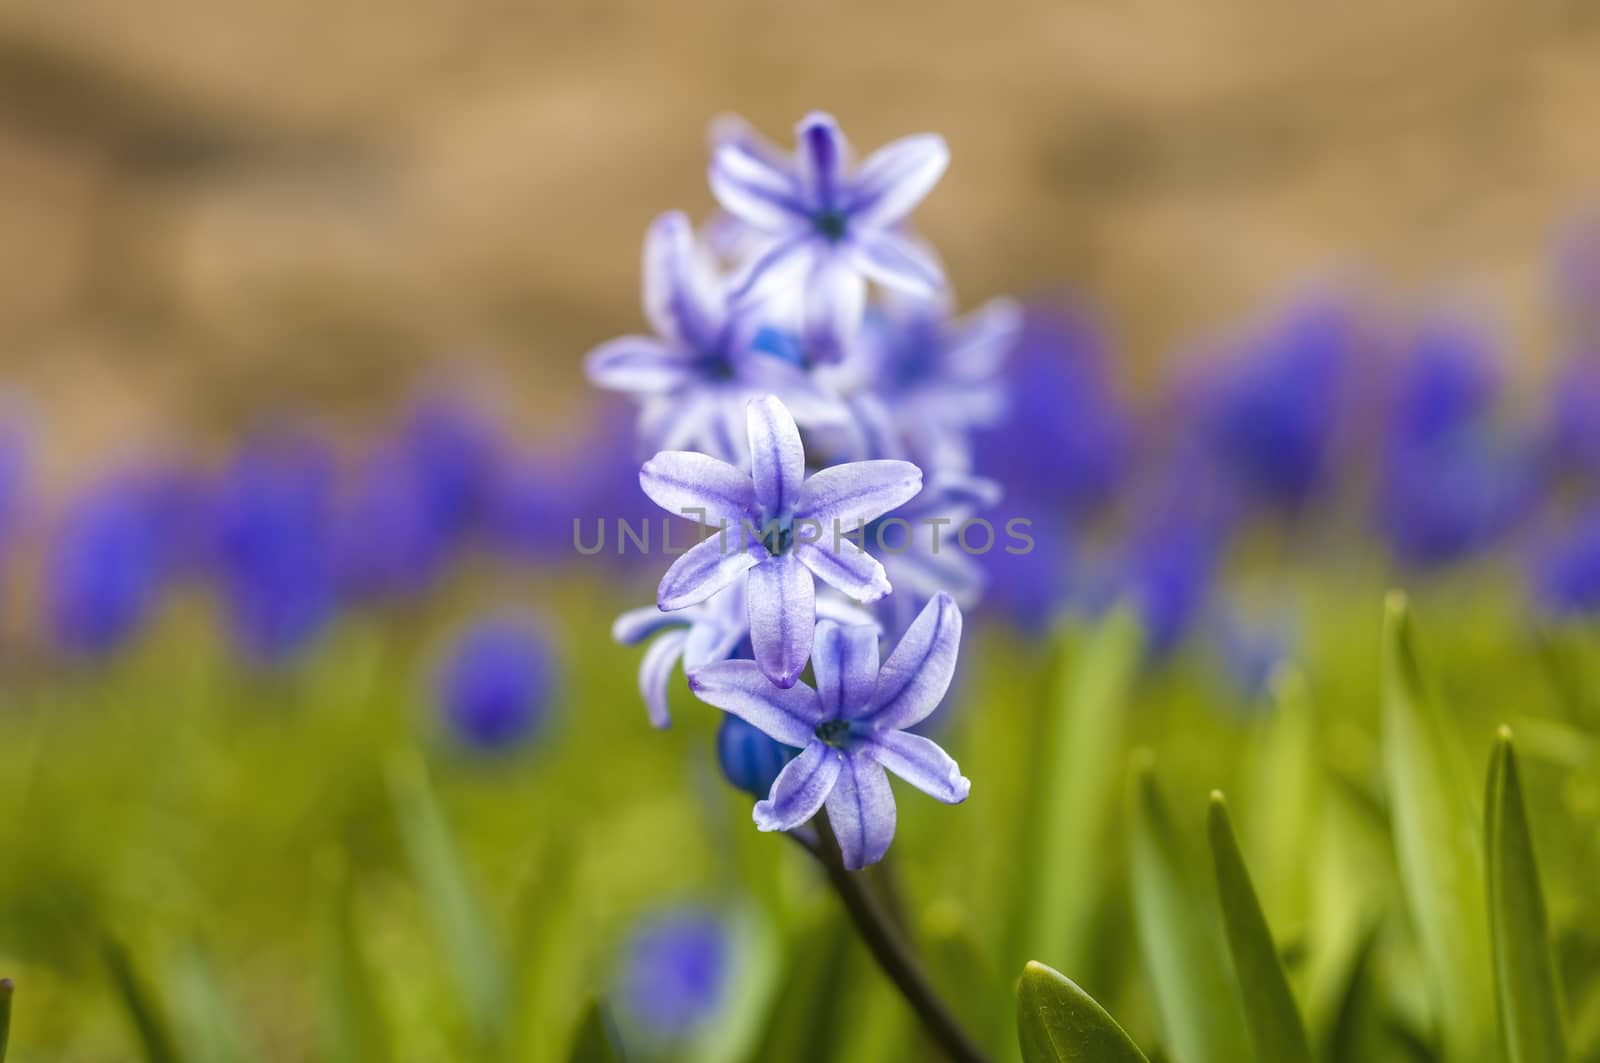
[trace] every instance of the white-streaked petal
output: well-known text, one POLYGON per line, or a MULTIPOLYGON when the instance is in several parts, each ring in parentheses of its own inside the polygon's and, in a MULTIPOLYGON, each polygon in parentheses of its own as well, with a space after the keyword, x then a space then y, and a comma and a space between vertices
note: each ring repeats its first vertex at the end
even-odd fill
POLYGON ((748 437, 752 466, 754 498, 764 519, 783 520, 793 514, 799 502, 805 471, 805 455, 799 431, 794 419, 782 402, 775 396, 768 395, 751 400, 747 408, 748 437))
POLYGON ((589 380, 597 387, 630 394, 651 395, 673 391, 692 382, 698 375, 693 362, 679 350, 657 339, 639 336, 624 336, 606 342, 590 351, 585 360, 585 371, 589 380))
POLYGON ((619 615, 613 623, 612 630, 613 640, 623 645, 634 645, 668 627, 683 626, 686 621, 684 615, 664 612, 657 606, 652 605, 629 610, 619 615))
POLYGON ((665 610, 676 610, 701 602, 728 586, 750 569, 765 555, 765 550, 757 544, 749 547, 741 546, 742 534, 738 528, 733 528, 725 532, 716 532, 689 549, 670 566, 658 586, 658 606, 665 610))
MULTIPOLYGON (((832 528, 825 528, 817 542, 796 543, 793 548, 795 555, 818 578, 862 604, 874 602, 888 594, 892 589, 882 564, 862 550, 854 541, 840 537, 836 542, 832 528)), ((851 532, 851 528, 842 528, 841 534, 851 532)))
POLYGON ((829 821, 842 853, 845 867, 850 870, 859 870, 881 860, 892 842, 896 826, 896 809, 891 789, 883 767, 862 751, 844 758, 836 780, 825 802, 829 821))
POLYGON ((698 667, 689 673, 689 687, 702 701, 739 717, 780 743, 798 748, 807 746, 814 738, 815 729, 822 720, 820 704, 814 691, 803 683, 783 689, 774 685, 752 660, 730 660, 698 667))
POLYGON ((706 351, 716 343, 725 314, 721 288, 706 254, 698 248, 692 224, 682 212, 674 211, 660 215, 652 224, 647 234, 643 258, 643 300, 646 317, 660 335, 672 338, 691 350, 706 351))
POLYGON ((943 138, 935 134, 920 134, 903 138, 883 147, 864 160, 854 179, 850 208, 853 224, 874 227, 887 227, 903 219, 928 193, 943 175, 949 160, 949 150, 943 138))
POLYGON ((875 688, 879 663, 878 632, 875 626, 846 626, 830 620, 821 620, 816 623, 811 660, 818 694, 824 713, 831 718, 844 718, 852 707, 864 706, 869 702, 875 688))
POLYGON ((640 484, 646 495, 660 507, 670 513, 710 527, 718 527, 725 523, 737 527, 740 522, 757 518, 756 496, 749 476, 724 461, 694 451, 663 451, 646 461, 640 470, 640 484))
POLYGON ((658 729, 665 729, 670 725, 669 704, 669 687, 672 674, 682 655, 688 632, 684 628, 665 632, 651 642, 641 661, 638 678, 639 688, 644 699, 651 724, 658 729))
POLYGON ((962 616, 959 608, 948 594, 941 593, 930 600, 910 626, 881 668, 871 710, 861 718, 884 731, 906 729, 926 718, 944 697, 955 671, 962 628, 962 616))
POLYGON ((905 235, 891 231, 869 231, 854 239, 851 252, 852 260, 861 273, 884 287, 916 296, 931 297, 941 291, 946 283, 944 270, 938 259, 926 245, 905 235))
POLYGON ((848 148, 834 118, 826 113, 814 112, 799 123, 796 131, 798 144, 797 157, 807 205, 816 210, 832 210, 840 206, 841 182, 848 154, 848 148))
POLYGON ((803 316, 803 331, 805 346, 812 359, 827 364, 836 364, 844 359, 863 318, 866 299, 866 282, 853 263, 854 252, 844 253, 831 250, 814 256, 812 267, 804 283, 803 316))
POLYGON ((753 812, 754 822, 761 831, 791 830, 807 822, 820 810, 834 788, 844 763, 844 754, 812 737, 805 743, 801 753, 786 765, 776 779, 767 799, 756 803, 753 812))
POLYGON ((806 665, 811 648, 815 621, 815 596, 813 574, 799 562, 792 551, 763 561, 750 570, 746 585, 746 597, 752 647, 756 662, 771 682, 780 687, 793 686, 806 665))
POLYGON ((750 150, 747 144, 735 141, 722 143, 713 153, 709 171, 710 186, 714 196, 723 207, 752 226, 771 231, 780 231, 806 216, 799 189, 793 175, 772 165, 771 161, 750 150))
POLYGON ((931 739, 904 731, 879 732, 864 740, 860 748, 885 768, 928 795, 947 804, 955 804, 964 801, 970 793, 970 781, 962 776, 956 761, 931 739))
POLYGON ((893 510, 912 499, 921 490, 923 477, 920 468, 908 462, 888 459, 847 463, 821 470, 806 480, 797 512, 798 517, 819 522, 830 534, 836 523, 844 533, 893 510))

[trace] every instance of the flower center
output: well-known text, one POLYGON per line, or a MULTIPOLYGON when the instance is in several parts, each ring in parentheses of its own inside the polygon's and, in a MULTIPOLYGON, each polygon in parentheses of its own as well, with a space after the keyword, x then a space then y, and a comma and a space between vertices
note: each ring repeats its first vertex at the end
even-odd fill
POLYGON ((819 740, 833 748, 844 748, 851 729, 850 721, 843 720, 829 720, 821 723, 815 728, 814 734, 819 740))
POLYGON ((844 237, 847 229, 847 215, 839 210, 830 208, 820 211, 814 215, 813 221, 815 229, 826 239, 830 242, 837 242, 844 237))
POLYGON ((787 552, 793 544, 794 529, 791 520, 769 520, 762 530, 762 542, 770 556, 777 557, 787 552))

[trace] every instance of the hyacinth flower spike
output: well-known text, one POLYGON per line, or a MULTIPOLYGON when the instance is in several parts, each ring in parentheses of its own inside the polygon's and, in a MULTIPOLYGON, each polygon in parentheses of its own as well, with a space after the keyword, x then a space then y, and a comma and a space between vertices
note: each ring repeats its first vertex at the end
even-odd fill
POLYGON ((757 350, 751 345, 760 325, 759 318, 735 313, 726 286, 697 242, 687 217, 678 211, 658 216, 647 234, 643 259, 643 303, 655 336, 626 335, 600 345, 587 355, 586 370, 593 384, 631 396, 643 404, 639 430, 647 445, 664 449, 697 449, 735 462, 744 460, 745 403, 760 394, 777 393, 792 407, 801 424, 835 424, 844 418, 843 410, 795 363, 757 350))
POLYGON ((803 750, 780 772, 767 799, 754 806, 754 821, 764 831, 789 831, 807 822, 825 806, 847 868, 856 870, 881 860, 895 835, 896 811, 885 768, 942 803, 964 802, 971 788, 955 761, 931 739, 905 731, 931 714, 946 694, 956 666, 962 623, 960 609, 943 593, 930 601, 880 668, 877 633, 870 627, 843 626, 827 619, 816 623, 812 659, 817 688, 800 683, 786 690, 773 686, 751 661, 728 661, 698 669, 690 675, 690 688, 705 702, 742 718, 777 741, 803 750))
POLYGON ((670 611, 694 605, 743 578, 754 661, 776 686, 794 686, 810 654, 818 578, 861 603, 875 602, 891 590, 884 568, 852 539, 867 522, 909 500, 921 489, 922 471, 908 462, 888 460, 839 464, 806 478, 804 449, 793 417, 776 397, 765 396, 748 404, 748 430, 752 469, 747 473, 707 455, 691 452, 661 452, 644 464, 639 477, 644 493, 668 512, 689 517, 719 531, 685 552, 666 572, 658 588, 658 607, 670 611))
POLYGON ((902 138, 879 150, 853 167, 849 148, 833 117, 819 112, 808 115, 797 127, 798 147, 793 165, 784 165, 748 137, 727 137, 715 149, 709 172, 711 188, 722 207, 761 237, 734 286, 738 294, 768 297, 787 288, 799 289, 803 332, 822 360, 837 360, 862 318, 867 280, 914 296, 929 297, 945 288, 944 271, 932 251, 904 230, 904 220, 940 179, 949 161, 944 139, 929 133, 902 138))

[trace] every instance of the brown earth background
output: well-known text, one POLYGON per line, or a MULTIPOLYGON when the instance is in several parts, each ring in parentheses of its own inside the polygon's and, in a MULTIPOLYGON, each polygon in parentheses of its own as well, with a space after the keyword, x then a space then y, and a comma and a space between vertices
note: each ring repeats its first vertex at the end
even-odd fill
POLYGON ((1000 2, 959 4, 750 0, 556 5, 504 0, 249 0, 7 0, 0 4, 0 389, 33 411, 51 476, 162 443, 207 446, 273 409, 306 406, 356 424, 390 407, 441 363, 485 375, 530 431, 581 413, 580 355, 596 341, 639 327, 637 254, 648 219, 668 207, 705 214, 704 127, 716 113, 739 112, 779 139, 808 108, 833 110, 859 149, 917 130, 948 137, 955 162, 918 219, 945 257, 963 304, 1001 293, 1069 289, 1104 313, 1134 380, 1148 384, 1173 353, 1319 276, 1354 274, 1400 302, 1473 297, 1503 322, 1525 378, 1547 363, 1549 243, 1557 226, 1600 199, 1600 4, 1586 3, 1000 2))

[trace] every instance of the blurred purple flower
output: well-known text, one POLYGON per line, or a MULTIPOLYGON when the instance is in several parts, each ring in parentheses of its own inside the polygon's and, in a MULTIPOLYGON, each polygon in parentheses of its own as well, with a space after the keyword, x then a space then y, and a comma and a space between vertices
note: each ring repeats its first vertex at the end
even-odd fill
POLYGON ((830 825, 840 845, 846 867, 853 870, 881 861, 895 834, 896 811, 886 769, 938 800, 952 804, 963 802, 971 789, 956 763, 932 740, 905 730, 928 718, 944 697, 955 671, 962 625, 961 612, 947 594, 931 600, 880 668, 877 630, 867 626, 844 626, 827 619, 816 623, 811 658, 818 688, 798 683, 788 688, 775 687, 752 661, 727 661, 697 669, 690 674, 690 688, 705 702, 745 720, 781 744, 801 749, 776 778, 767 799, 756 804, 753 817, 759 829, 789 831, 804 824, 826 805, 830 825))
POLYGON ((965 522, 999 503, 1001 492, 996 482, 959 473, 936 476, 908 503, 867 524, 860 539, 864 547, 881 562, 895 592, 881 600, 879 606, 887 630, 897 635, 906 629, 926 603, 943 590, 964 610, 977 605, 987 580, 980 559, 996 551, 1004 552, 1003 532, 996 530, 996 542, 989 545, 987 529, 971 531, 971 554, 960 540, 965 522), (976 554, 987 545, 991 548, 984 554, 976 554))
POLYGON ((496 423, 482 407, 461 396, 443 391, 426 394, 414 403, 393 444, 393 460, 413 476, 424 503, 423 513, 435 524, 435 534, 448 542, 477 525, 488 502, 505 446, 496 423))
POLYGON ((437 696, 441 718, 452 736, 466 747, 485 752, 497 752, 522 744, 536 733, 548 715, 554 682, 555 656, 539 626, 527 618, 499 617, 477 622, 460 633, 449 648, 438 679, 437 696))
POLYGON ((748 428, 753 467, 749 474, 707 455, 684 451, 658 453, 641 468, 640 483, 647 495, 667 512, 690 517, 720 530, 681 555, 664 574, 658 589, 658 607, 670 611, 697 604, 736 581, 744 581, 754 658, 772 682, 784 688, 794 685, 807 662, 815 613, 815 579, 820 579, 861 603, 876 601, 891 590, 883 566, 847 536, 858 533, 865 523, 906 502, 921 489, 922 472, 908 462, 887 460, 836 465, 806 478, 804 449, 795 422, 778 398, 767 396, 749 403, 748 428))
POLYGON ((1593 355, 1571 359, 1559 371, 1552 385, 1549 414, 1550 456, 1551 471, 1573 473, 1585 478, 1590 484, 1600 485, 1600 350, 1593 355))
POLYGON ((1600 503, 1591 503, 1561 532, 1546 537, 1535 549, 1529 572, 1533 600, 1539 611, 1557 618, 1591 617, 1600 612, 1600 503))
POLYGON ((975 470, 999 481, 1013 506, 1038 511, 1043 520, 1045 507, 1062 507, 1074 516, 1085 516, 1106 503, 1124 479, 1132 436, 1130 417, 1116 395, 1099 329, 1082 316, 1054 309, 1031 306, 1025 314, 1023 328, 1006 369, 1007 417, 1001 425, 975 433, 975 470))
POLYGON ((617 1000, 625 1016, 649 1038, 667 1042, 680 1041, 694 1034, 716 1016, 730 991, 735 945, 725 925, 714 914, 695 908, 680 908, 654 915, 636 926, 624 946, 617 1000))
POLYGON ((429 492, 415 465, 391 448, 371 456, 354 470, 336 504, 331 526, 331 547, 340 597, 359 602, 408 596, 425 590, 434 583, 449 552, 445 523, 430 504, 429 492))
POLYGON ((145 625, 157 605, 167 569, 156 502, 147 479, 135 473, 109 477, 80 494, 69 506, 53 538, 50 554, 45 563, 44 604, 49 631, 56 646, 70 655, 93 658, 103 657, 120 648, 145 625))
POLYGON ((235 640, 244 653, 265 665, 281 662, 306 649, 330 619, 334 606, 334 577, 331 527, 334 462, 325 441, 305 433, 281 431, 254 438, 238 451, 219 481, 213 513, 216 561, 221 591, 235 640))
POLYGON ((639 430, 647 449, 696 449, 739 465, 745 458, 745 405, 754 397, 772 392, 789 404, 800 424, 838 422, 844 416, 835 401, 822 392, 800 366, 755 346, 760 320, 735 313, 726 288, 706 255, 698 248, 687 218, 677 211, 659 216, 647 235, 644 257, 644 309, 656 336, 625 336, 603 344, 588 354, 585 368, 595 386, 635 397, 644 404, 639 430))
POLYGON ((929 297, 944 289, 944 272, 933 252, 903 229, 907 216, 937 183, 949 161, 944 139, 930 133, 907 137, 882 148, 855 167, 850 149, 832 116, 814 111, 797 126, 798 149, 792 160, 775 157, 770 148, 748 136, 727 136, 715 146, 709 173, 711 188, 722 207, 761 237, 735 285, 736 297, 750 296, 770 300, 797 292, 796 312, 807 347, 816 361, 837 361, 861 322, 867 279, 914 296, 929 297))
POLYGON ((1017 540, 1018 553, 1010 553, 998 546, 979 558, 984 574, 982 609, 999 617, 1029 635, 1044 635, 1073 594, 1074 533, 1067 515, 1061 510, 1025 497, 1015 503, 1008 497, 1004 513, 1008 522, 1014 519, 1028 522, 1017 527, 1026 540, 1017 540))

